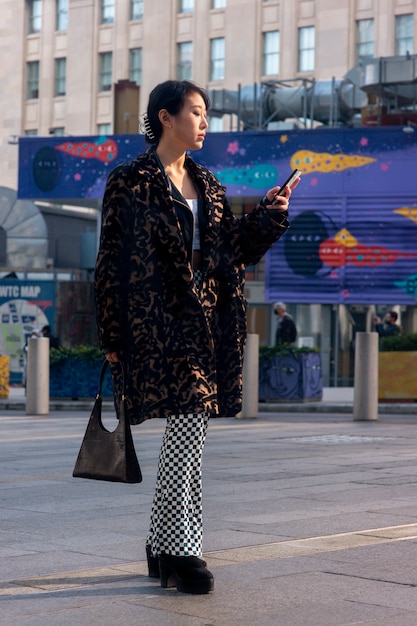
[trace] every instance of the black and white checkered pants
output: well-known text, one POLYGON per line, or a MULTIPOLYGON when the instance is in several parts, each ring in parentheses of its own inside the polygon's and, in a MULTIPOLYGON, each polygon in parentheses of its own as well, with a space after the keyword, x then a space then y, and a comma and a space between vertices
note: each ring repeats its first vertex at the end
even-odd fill
POLYGON ((202 521, 202 482, 201 471, 202 455, 207 429, 209 414, 196 414, 174 415, 168 417, 159 458, 157 481, 151 516, 150 528, 146 542, 151 548, 152 554, 156 555, 162 552, 177 556, 201 556, 203 528, 202 521))
POLYGON ((199 294, 200 292, 202 287, 203 279, 203 275, 201 270, 195 269, 193 271, 195 285, 198 292, 199 294))

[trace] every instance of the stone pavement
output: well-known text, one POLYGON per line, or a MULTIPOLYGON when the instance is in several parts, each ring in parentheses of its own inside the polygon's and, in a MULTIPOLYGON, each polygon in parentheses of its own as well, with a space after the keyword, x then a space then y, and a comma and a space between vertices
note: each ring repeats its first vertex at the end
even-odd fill
MULTIPOLYGON (((274 403, 259 403, 259 412, 287 413, 288 412, 331 413, 335 412, 352 414, 354 398, 354 387, 336 388, 325 387, 323 391, 323 397, 320 401, 301 403, 294 402, 288 403, 284 402, 274 403)), ((51 398, 49 404, 50 411, 58 411, 79 410, 88 411, 91 407, 92 403, 91 399, 72 399, 51 398)), ((0 398, 0 410, 6 410, 11 409, 26 412, 26 401, 25 392, 22 387, 10 387, 9 398, 0 398)), ((399 414, 417 414, 417 403, 379 403, 378 413, 399 414)), ((104 400, 102 405, 106 408, 111 409, 112 401, 104 400)))
MULTIPOLYGON (((205 557, 215 577, 215 591, 207 596, 189 596, 172 589, 165 590, 147 577, 144 548, 164 421, 153 420, 134 428, 135 444, 145 480, 140 485, 119 485, 72 478, 71 473, 88 418, 88 410, 51 411, 48 416, 30 416, 19 410, 0 406, 0 625, 13 626, 337 626, 352 624, 383 626, 415 626, 417 622, 417 414, 381 414, 377 422, 354 422, 349 412, 313 412, 305 404, 302 411, 261 412, 257 419, 212 419, 203 458, 205 557)), ((103 414, 107 427, 115 425, 111 412, 103 414)))

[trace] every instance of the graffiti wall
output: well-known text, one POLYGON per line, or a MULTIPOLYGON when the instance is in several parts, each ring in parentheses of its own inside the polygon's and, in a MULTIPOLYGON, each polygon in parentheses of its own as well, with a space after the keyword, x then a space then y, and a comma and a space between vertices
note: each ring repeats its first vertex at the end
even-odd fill
MULTIPOLYGON (((267 255, 266 299, 303 303, 348 303, 415 304, 417 291, 417 127, 296 130, 288 132, 243 132, 209 134, 202 151, 193 154, 194 158, 214 171, 227 188, 229 197, 256 198, 264 194, 267 189, 285 179, 295 166, 303 171, 302 180, 291 201, 291 229, 267 255)), ((116 164, 131 159, 144 149, 143 136, 120 135, 107 138, 90 137, 68 138, 22 138, 19 143, 19 198, 102 198, 106 176, 116 164)))

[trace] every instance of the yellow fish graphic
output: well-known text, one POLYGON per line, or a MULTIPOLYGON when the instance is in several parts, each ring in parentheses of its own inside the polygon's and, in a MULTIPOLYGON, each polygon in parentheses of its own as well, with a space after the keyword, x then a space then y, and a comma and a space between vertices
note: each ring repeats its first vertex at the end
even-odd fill
POLYGON ((393 210, 394 213, 397 213, 402 215, 410 219, 415 223, 417 224, 417 208, 405 207, 401 207, 401 208, 393 210))
POLYGON ((346 228, 342 228, 334 237, 334 240, 338 243, 348 248, 352 248, 358 245, 358 241, 346 228))
POLYGON ((318 153, 306 150, 302 150, 295 152, 291 159, 291 169, 300 168, 303 174, 307 174, 313 172, 322 172, 326 173, 335 171, 339 171, 350 168, 361 167, 374 161, 377 159, 355 155, 340 154, 318 153))

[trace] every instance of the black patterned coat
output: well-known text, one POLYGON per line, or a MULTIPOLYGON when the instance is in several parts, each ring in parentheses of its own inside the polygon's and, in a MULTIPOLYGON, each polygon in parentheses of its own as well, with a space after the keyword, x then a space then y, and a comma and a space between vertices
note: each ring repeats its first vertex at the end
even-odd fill
MULTIPOLYGON (((225 189, 210 171, 186 157, 186 166, 203 200, 204 218, 200 224, 203 282, 200 294, 196 291, 190 259, 173 198, 154 151, 150 150, 130 162, 119 166, 109 175, 103 201, 101 237, 95 272, 95 300, 100 346, 103 352, 118 351, 127 365, 127 409, 131 423, 139 423, 148 418, 165 417, 169 414, 207 412, 224 416, 235 416, 241 409, 242 363, 246 332, 246 301, 243 293, 245 265, 257 263, 269 248, 288 228, 287 213, 266 209, 261 201, 249 214, 239 218, 234 215, 225 195, 225 189)), ((118 366, 112 366, 114 378, 118 379, 118 366)))

